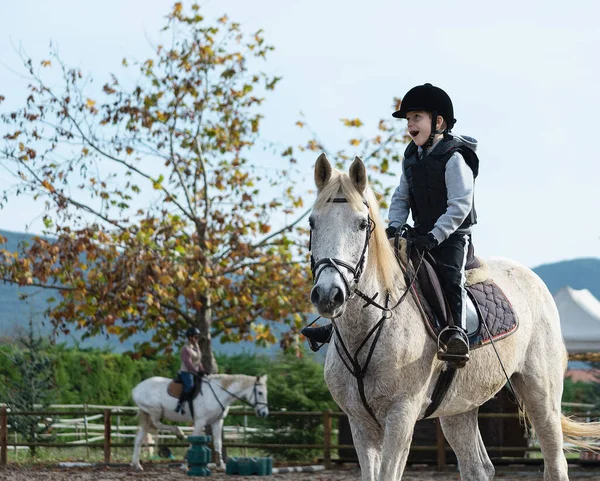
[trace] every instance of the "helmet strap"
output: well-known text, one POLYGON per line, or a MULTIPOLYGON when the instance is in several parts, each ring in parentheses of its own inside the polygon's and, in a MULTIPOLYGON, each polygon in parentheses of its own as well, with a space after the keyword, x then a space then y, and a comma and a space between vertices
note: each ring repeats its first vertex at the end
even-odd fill
POLYGON ((431 128, 431 132, 429 137, 427 141, 424 146, 425 150, 426 149, 430 148, 433 144, 437 131, 436 126, 437 128, 437 118, 438 114, 436 110, 431 112, 432 119, 431 128))

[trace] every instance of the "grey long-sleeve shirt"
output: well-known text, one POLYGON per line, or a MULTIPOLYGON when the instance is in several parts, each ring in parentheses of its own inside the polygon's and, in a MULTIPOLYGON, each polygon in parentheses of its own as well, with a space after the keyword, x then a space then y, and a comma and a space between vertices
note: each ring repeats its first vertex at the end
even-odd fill
MULTIPOLYGON (((440 244, 460 227, 470 212, 473 206, 474 181, 473 173, 460 153, 455 152, 446 164, 445 179, 448 197, 446 212, 437 220, 431 232, 440 244)), ((402 173, 399 185, 393 194, 389 210, 389 226, 400 227, 407 221, 410 209, 409 184, 402 173)), ((471 229, 460 229, 460 233, 469 233, 471 229)), ((435 149, 435 144, 431 150, 435 149)))

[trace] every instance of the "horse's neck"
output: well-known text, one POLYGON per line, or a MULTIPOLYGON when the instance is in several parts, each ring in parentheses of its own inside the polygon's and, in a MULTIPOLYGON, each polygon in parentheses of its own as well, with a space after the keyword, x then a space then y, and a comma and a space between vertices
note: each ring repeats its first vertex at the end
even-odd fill
POLYGON ((223 377, 222 377, 211 380, 209 378, 209 382, 214 382, 218 385, 214 389, 216 397, 217 397, 223 406, 228 406, 240 398, 244 399, 245 398, 244 394, 247 389, 243 378, 234 379, 233 381, 223 377))

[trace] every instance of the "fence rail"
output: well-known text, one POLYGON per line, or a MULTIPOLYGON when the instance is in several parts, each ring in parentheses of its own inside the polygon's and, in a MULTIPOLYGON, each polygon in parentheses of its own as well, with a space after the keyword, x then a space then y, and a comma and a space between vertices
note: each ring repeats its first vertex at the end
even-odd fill
MULTIPOLYGON (((135 415, 138 408, 131 408, 103 406, 86 406, 82 411, 78 405, 76 410, 58 410, 67 406, 53 406, 54 410, 42 411, 11 411, 4 405, 0 405, 0 466, 7 466, 9 448, 29 448, 33 447, 56 448, 78 448, 83 447, 103 450, 105 463, 111 463, 111 450, 117 448, 133 448, 133 443, 113 442, 113 435, 120 437, 134 437, 120 432, 137 429, 133 426, 122 426, 113 424, 114 415, 135 415), (10 443, 8 433, 10 416, 35 416, 46 417, 66 416, 84 416, 78 419, 60 420, 65 425, 80 423, 85 425, 86 439, 69 442, 35 442, 31 443, 17 442, 10 443), (101 419, 104 423, 91 425, 87 421, 101 419), (92 431, 95 436, 90 439, 89 435, 92 431)), ((269 416, 278 417, 321 417, 323 421, 323 444, 242 443, 238 442, 223 442, 224 448, 290 449, 319 449, 323 451, 323 458, 326 468, 332 465, 332 451, 343 449, 353 449, 354 445, 336 444, 332 443, 332 419, 346 416, 346 413, 329 411, 319 412, 289 411, 272 411, 269 416)), ((411 451, 437 451, 437 467, 442 470, 446 463, 446 452, 452 450, 447 444, 438 422, 436 429, 436 444, 429 446, 411 446, 411 451)), ((505 453, 516 452, 532 452, 539 451, 539 447, 491 446, 487 449, 505 453)), ((480 413, 478 417, 502 419, 518 417, 517 413, 480 413)), ((573 416, 582 419, 599 418, 600 413, 594 412, 574 413, 573 416)), ((230 411, 229 416, 253 416, 256 412, 244 409, 230 411)), ((175 442, 160 443, 165 447, 187 447, 187 443, 175 442)), ((163 438, 173 438, 173 436, 164 436, 163 438)))

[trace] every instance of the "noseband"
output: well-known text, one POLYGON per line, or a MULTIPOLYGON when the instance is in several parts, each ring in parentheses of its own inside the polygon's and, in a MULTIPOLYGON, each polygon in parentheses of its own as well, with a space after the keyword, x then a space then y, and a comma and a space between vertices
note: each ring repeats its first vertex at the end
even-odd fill
MULTIPOLYGON (((367 218, 368 223, 364 245, 361 255, 355 267, 340 259, 334 258, 324 258, 315 262, 311 252, 311 269, 313 276, 313 284, 316 284, 322 272, 328 267, 334 268, 338 272, 344 283, 345 287, 345 299, 348 299, 355 292, 364 268, 366 253, 371 236, 375 228, 375 224, 369 214, 367 218), (354 275, 352 280, 353 288, 350 283, 340 268, 341 267, 346 269, 354 275)), ((333 198, 327 202, 340 203, 348 203, 347 198, 333 198)), ((309 251, 312 251, 312 229, 310 230, 309 251)), ((368 203, 363 199, 363 203, 369 208, 368 203)))

